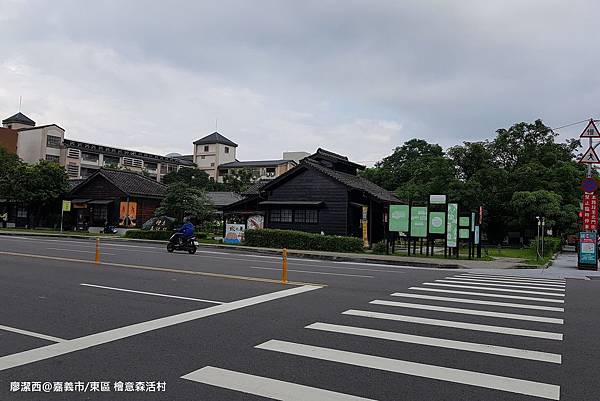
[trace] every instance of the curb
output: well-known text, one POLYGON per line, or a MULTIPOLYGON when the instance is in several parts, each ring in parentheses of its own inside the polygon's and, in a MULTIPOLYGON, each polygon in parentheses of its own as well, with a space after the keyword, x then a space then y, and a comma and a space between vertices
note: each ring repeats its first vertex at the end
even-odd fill
MULTIPOLYGON (((385 265, 448 269, 467 269, 469 268, 455 264, 443 264, 439 263, 396 260, 378 259, 360 255, 355 256, 330 254, 317 254, 309 252, 304 252, 300 250, 288 250, 288 256, 306 259, 327 260, 339 262, 349 262, 385 265)), ((164 240, 135 239, 131 238, 85 235, 52 233, 34 233, 18 232, 0 231, 0 236, 24 236, 54 238, 68 238, 81 239, 93 241, 97 238, 111 241, 152 244, 166 244, 164 240)), ((259 248, 242 246, 218 244, 206 244, 200 243, 201 248, 216 249, 234 251, 231 253, 238 253, 242 252, 269 255, 281 256, 281 250, 269 248, 259 248)))

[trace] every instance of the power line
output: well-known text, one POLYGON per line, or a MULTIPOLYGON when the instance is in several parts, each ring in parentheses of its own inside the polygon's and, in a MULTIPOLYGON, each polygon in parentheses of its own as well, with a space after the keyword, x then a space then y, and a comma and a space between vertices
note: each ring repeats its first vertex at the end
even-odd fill
MULTIPOLYGON (((553 128, 549 128, 552 130, 558 130, 572 126, 584 123, 584 122, 588 122, 590 121, 589 119, 585 119, 580 121, 568 124, 559 127, 553 128)), ((600 120, 594 120, 594 122, 598 122, 600 120)))

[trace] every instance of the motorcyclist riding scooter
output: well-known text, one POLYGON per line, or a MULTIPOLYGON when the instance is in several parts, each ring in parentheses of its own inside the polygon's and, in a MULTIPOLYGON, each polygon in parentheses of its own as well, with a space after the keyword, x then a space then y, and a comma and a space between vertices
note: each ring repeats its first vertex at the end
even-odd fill
POLYGON ((184 219, 184 224, 171 236, 167 245, 167 251, 172 252, 175 250, 184 250, 191 254, 196 253, 198 244, 194 235, 194 226, 188 219, 184 219))

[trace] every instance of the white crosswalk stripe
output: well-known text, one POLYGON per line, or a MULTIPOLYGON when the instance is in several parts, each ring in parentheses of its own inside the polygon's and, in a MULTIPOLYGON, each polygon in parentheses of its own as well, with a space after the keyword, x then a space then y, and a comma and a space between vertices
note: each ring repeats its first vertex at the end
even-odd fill
POLYGON ((308 400, 331 401, 373 401, 375 400, 345 394, 298 384, 252 375, 214 367, 208 366, 183 376, 181 378, 193 381, 214 386, 282 401, 304 401, 308 400))
POLYGON ((558 400, 560 396, 560 386, 556 385, 470 371, 388 358, 321 347, 276 340, 271 340, 256 346, 256 348, 328 361, 342 363, 362 367, 433 379, 505 391, 520 394, 534 396, 554 400, 558 400))
POLYGON ((432 296, 408 293, 392 293, 391 296, 410 298, 419 299, 441 301, 459 303, 477 304, 484 305, 516 308, 523 309, 529 309, 559 312, 564 312, 564 308, 526 304, 502 302, 488 301, 472 299, 436 296, 432 296))
POLYGON ((372 318, 412 323, 430 325, 468 330, 490 332, 492 333, 539 338, 562 341, 563 337, 561 333, 531 330, 500 326, 477 324, 456 321, 436 319, 376 312, 350 309, 341 314, 372 318))
POLYGON ((493 279, 502 279, 517 280, 531 282, 558 283, 564 283, 567 281, 563 279, 540 278, 536 278, 523 276, 495 275, 491 274, 475 273, 467 272, 456 276, 459 277, 463 276, 474 277, 479 277, 493 279))
POLYGON ((553 363, 561 364, 561 354, 556 354, 530 350, 467 342, 405 334, 401 333, 369 329, 364 328, 324 323, 314 323, 305 327, 311 329, 339 333, 368 337, 429 346, 488 354, 553 363))
POLYGON ((472 286, 459 284, 433 283, 427 282, 423 285, 439 286, 446 287, 462 288, 471 289, 476 289, 482 291, 499 291, 517 293, 521 293, 537 295, 554 296, 564 297, 564 294, 531 291, 527 290, 521 290, 505 288, 500 288, 484 287, 472 286))
POLYGON ((451 313, 500 318, 518 320, 530 321, 555 324, 562 324, 564 323, 563 319, 553 318, 538 316, 516 314, 508 313, 494 312, 481 310, 457 308, 418 304, 381 300, 375 300, 370 302, 372 304, 388 306, 401 307, 411 309, 427 310, 451 313))
POLYGON ((474 277, 476 278, 468 277, 457 276, 455 277, 445 277, 445 280, 463 281, 483 283, 508 284, 512 284, 533 286, 536 288, 564 288, 567 286, 564 284, 528 282, 522 281, 509 280, 501 279, 503 280, 491 279, 485 279, 474 277))
POLYGON ((557 299, 553 299, 521 296, 501 294, 483 293, 479 292, 463 291, 443 289, 436 288, 416 287, 410 287, 409 289, 413 290, 433 292, 445 293, 467 295, 471 295, 475 296, 496 298, 513 299, 532 301, 546 302, 551 303, 559 303, 563 304, 565 300, 557 299))
POLYGON ((526 285, 504 284, 500 284, 487 282, 467 281, 455 281, 448 279, 439 279, 435 282, 472 285, 477 286, 488 286, 494 288, 498 287, 501 288, 511 288, 530 289, 548 291, 565 292, 565 288, 550 288, 546 287, 542 288, 533 286, 526 285))

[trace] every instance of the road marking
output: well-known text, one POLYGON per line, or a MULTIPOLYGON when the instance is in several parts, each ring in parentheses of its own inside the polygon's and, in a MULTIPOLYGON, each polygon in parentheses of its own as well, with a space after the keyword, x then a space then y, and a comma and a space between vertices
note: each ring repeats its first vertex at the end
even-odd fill
POLYGON ((208 366, 183 376, 181 378, 209 385, 272 399, 284 401, 304 401, 308 400, 331 401, 373 401, 375 400, 345 394, 298 384, 252 375, 208 366))
POLYGON ((450 283, 457 284, 463 284, 477 286, 485 286, 507 288, 516 288, 529 289, 549 291, 566 292, 564 288, 546 288, 548 287, 541 288, 532 286, 524 285, 501 284, 497 284, 486 282, 461 281, 457 281, 441 279, 436 280, 436 282, 450 283))
POLYGON ((484 344, 459 341, 421 336, 385 331, 356 327, 316 322, 304 328, 331 332, 362 336, 372 338, 383 339, 414 344, 466 351, 496 355, 524 359, 561 364, 561 355, 537 351, 484 344))
POLYGON ((431 283, 427 282, 422 285, 427 285, 449 287, 462 288, 471 289, 475 289, 485 291, 487 290, 492 291, 498 291, 518 293, 524 293, 537 295, 554 296, 564 297, 564 294, 551 293, 530 291, 526 290, 522 290, 502 288, 483 287, 464 285, 455 284, 435 283, 431 283))
POLYGON ((447 307, 419 304, 415 304, 400 302, 380 300, 374 300, 369 303, 372 304, 388 306, 401 307, 410 309, 427 310, 451 313, 499 318, 520 320, 556 324, 564 324, 563 319, 553 318, 538 316, 516 314, 495 312, 480 310, 447 307))
MULTIPOLYGON (((65 262, 72 262, 106 266, 154 271, 172 273, 196 275, 219 278, 270 283, 281 284, 280 280, 255 277, 232 275, 199 271, 176 269, 138 265, 125 264, 112 262, 102 262, 96 263, 92 260, 77 259, 58 257, 43 255, 36 255, 30 254, 0 251, 0 255, 4 255, 22 257, 26 257, 47 260, 55 260, 65 262)), ((292 281, 288 281, 287 285, 313 286, 322 287, 327 286, 324 284, 320 284, 292 281)))
POLYGON ((548 282, 561 283, 565 283, 565 279, 540 278, 524 276, 499 275, 479 273, 466 272, 460 274, 460 276, 481 277, 488 278, 503 279, 518 280, 536 282, 548 282))
POLYGON ((549 332, 523 329, 499 326, 476 324, 454 321, 424 318, 418 317, 366 311, 358 310, 347 310, 341 314, 389 320, 431 325, 469 330, 489 332, 498 334, 502 334, 549 339, 561 341, 563 337, 562 333, 549 332))
POLYGON ((42 334, 21 329, 10 327, 8 326, 0 325, 0 330, 8 331, 20 334, 38 338, 57 343, 58 343, 69 341, 61 338, 46 335, 42 334))
MULTIPOLYGON (((314 267, 330 269, 355 270, 354 271, 378 272, 397 274, 406 274, 406 272, 401 271, 387 270, 373 269, 365 268, 343 267, 334 266, 326 265, 304 264, 289 263, 290 266, 297 267, 314 267)), ((281 264, 281 261, 277 262, 269 262, 272 263, 276 263, 281 264)))
MULTIPOLYGON (((301 270, 292 269, 288 269, 288 272, 304 273, 313 274, 325 275, 344 276, 348 277, 369 278, 373 278, 373 276, 363 275, 346 274, 338 273, 321 272, 301 270)), ((261 267, 251 266, 248 268, 255 269, 268 270, 277 271, 281 271, 281 268, 275 268, 261 267)))
POLYGON ((315 290, 323 287, 307 285, 288 289, 231 302, 206 308, 169 316, 118 328, 58 343, 6 356, 0 357, 0 371, 66 354, 137 335, 159 329, 211 316, 220 314, 267 302, 315 290))
POLYGON ((460 298, 431 296, 407 293, 394 293, 390 295, 392 296, 431 300, 435 300, 447 302, 451 302, 486 305, 494 306, 509 307, 527 309, 543 310, 547 311, 564 312, 564 308, 543 306, 527 304, 498 302, 460 298))
MULTIPOLYGON (((79 250, 74 249, 54 248, 45 248, 48 250, 52 250, 63 251, 79 253, 95 254, 95 251, 79 250)), ((110 253, 102 252, 102 255, 108 255, 115 256, 115 254, 110 253)))
POLYGON ((536 286, 535 288, 541 287, 542 288, 565 288, 566 286, 565 284, 549 283, 543 283, 522 281, 508 280, 503 279, 499 280, 494 279, 492 280, 480 278, 462 277, 447 277, 444 279, 448 280, 465 281, 483 283, 511 284, 516 284, 521 285, 525 284, 529 286, 536 286))
MULTIPOLYGON (((431 270, 440 271, 451 271, 456 272, 458 268, 424 267, 386 264, 382 263, 358 262, 341 261, 323 260, 310 258, 288 257, 288 261, 304 261, 309 260, 313 263, 332 263, 342 265, 353 265, 375 267, 382 267, 392 269, 431 270)), ((197 253, 215 254, 240 256, 248 258, 275 259, 271 263, 280 263, 282 257, 278 256, 258 255, 234 252, 232 249, 223 249, 223 251, 208 251, 199 249, 197 253)), ((95 238, 95 236, 88 241, 41 239, 33 237, 13 236, 4 236, 0 235, 0 240, 6 239, 11 240, 30 240, 38 242, 49 242, 53 243, 57 242, 61 243, 90 245, 95 238)), ((162 250, 164 246, 148 246, 121 244, 116 244, 113 242, 106 242, 102 241, 102 246, 136 248, 162 250)), ((249 260, 242 258, 219 258, 224 259, 249 260)), ((118 241, 118 240, 108 238, 107 240, 118 241)), ((163 252, 147 252, 150 253, 165 253, 163 252)))
POLYGON ((339 350, 275 340, 271 340, 256 346, 256 348, 294 355, 380 370, 420 377, 434 379, 486 388, 556 400, 560 399, 560 386, 538 382, 451 368, 393 359, 339 350))
POLYGON ((486 297, 500 298, 515 299, 533 301, 537 301, 555 303, 563 303, 564 305, 564 300, 542 298, 511 295, 485 293, 465 291, 450 290, 434 288, 416 287, 411 287, 408 289, 414 290, 436 292, 456 294, 467 295, 472 295, 486 297))
POLYGON ((157 293, 149 292, 127 289, 112 287, 90 284, 84 283, 80 283, 81 286, 91 287, 112 290, 124 292, 136 293, 141 294, 155 296, 171 298, 185 300, 200 302, 206 303, 219 304, 224 304, 225 302, 216 301, 203 299, 194 298, 179 296, 157 293))

